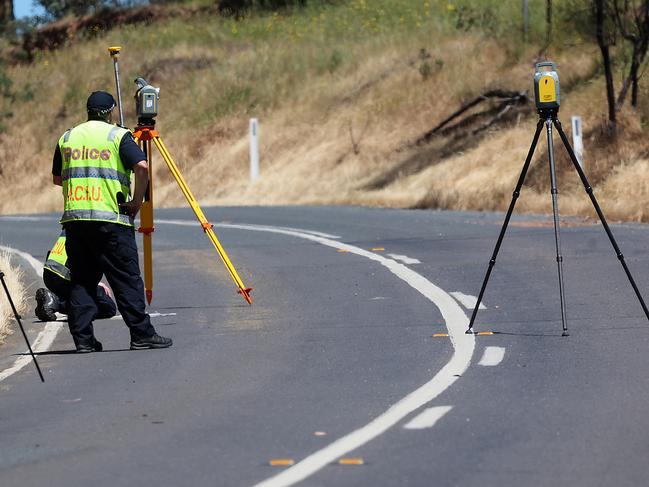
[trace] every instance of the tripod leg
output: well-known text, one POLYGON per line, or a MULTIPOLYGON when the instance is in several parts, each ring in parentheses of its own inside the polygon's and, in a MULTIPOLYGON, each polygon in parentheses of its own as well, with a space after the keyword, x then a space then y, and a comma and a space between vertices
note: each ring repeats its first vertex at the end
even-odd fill
POLYGON ((229 258, 227 254, 221 245, 213 230, 213 226, 209 223, 181 174, 178 168, 160 137, 156 135, 153 137, 153 141, 161 154, 173 176, 194 212, 204 231, 212 243, 233 280, 239 289, 238 293, 250 304, 252 304, 252 298, 250 295, 251 288, 246 288, 229 258))
POLYGON ((472 334, 474 322, 493 268, 503 240, 516 203, 518 198, 538 142, 539 137, 543 127, 544 121, 539 119, 535 133, 523 167, 521 172, 509 207, 490 261, 475 305, 466 334, 472 334))
POLYGON ((22 324, 21 320, 10 294, 7 286, 4 279, 4 273, 0 271, 0 280, 9 301, 16 320, 18 323, 25 341, 28 347, 29 351, 39 375, 41 381, 44 382, 44 378, 32 348, 22 324))
POLYGON ((560 226, 558 204, 558 194, 554 155, 552 131, 552 118, 548 118, 546 122, 548 146, 551 188, 555 241, 556 249, 556 255, 558 270, 559 288, 560 298, 561 316, 563 331, 562 336, 569 336, 566 321, 565 296, 563 270, 562 266, 563 258, 561 254, 561 249, 560 226))
POLYGON ((589 197, 609 239, 619 260, 636 295, 647 318, 649 321, 649 311, 641 294, 635 282, 627 265, 624 257, 617 243, 594 194, 593 189, 589 183, 587 178, 577 159, 559 120, 555 118, 554 124, 559 133, 563 143, 589 197))

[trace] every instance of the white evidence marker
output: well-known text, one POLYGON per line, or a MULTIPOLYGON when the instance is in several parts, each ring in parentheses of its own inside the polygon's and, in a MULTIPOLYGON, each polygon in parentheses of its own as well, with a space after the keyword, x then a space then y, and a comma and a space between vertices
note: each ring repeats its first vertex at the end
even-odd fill
POLYGON ((392 253, 386 255, 394 259, 402 262, 406 264, 421 264, 421 261, 417 259, 408 257, 408 256, 397 254, 390 254, 392 253))
POLYGON ((486 346, 483 356, 478 364, 482 366, 495 366, 499 364, 503 360, 505 353, 506 348, 500 347, 491 346, 487 347, 486 346))
MULTIPOLYGON (((477 296, 467 295, 460 292, 450 292, 450 294, 467 309, 473 309, 477 301, 477 296)), ((479 309, 484 310, 488 308, 481 302, 479 309)))
POLYGON ((452 406, 440 406, 428 408, 418 415, 413 419, 403 426, 406 429, 416 430, 430 428, 434 426, 437 422, 440 419, 448 412, 452 409, 452 406))

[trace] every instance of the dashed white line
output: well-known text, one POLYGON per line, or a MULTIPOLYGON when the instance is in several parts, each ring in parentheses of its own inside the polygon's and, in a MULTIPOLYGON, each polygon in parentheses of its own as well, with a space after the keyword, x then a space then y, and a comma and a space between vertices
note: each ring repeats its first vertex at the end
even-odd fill
POLYGON ((386 255, 394 259, 402 262, 406 264, 421 264, 421 261, 415 258, 411 258, 405 255, 397 254, 393 254, 391 253, 386 255))
POLYGON ((440 406, 436 407, 432 407, 425 410, 403 426, 406 429, 410 429, 414 430, 430 428, 434 426, 437 422, 440 419, 448 412, 452 409, 452 406, 440 406))
POLYGON ((502 347, 488 346, 490 347, 486 347, 483 356, 478 364, 482 366, 495 366, 499 364, 503 360, 505 353, 506 349, 502 347))
MULTIPOLYGON (((475 305, 477 301, 477 296, 468 295, 460 292, 451 292, 449 293, 466 308, 471 310, 474 309, 475 305)), ((487 309, 482 301, 478 309, 483 310, 487 309)))

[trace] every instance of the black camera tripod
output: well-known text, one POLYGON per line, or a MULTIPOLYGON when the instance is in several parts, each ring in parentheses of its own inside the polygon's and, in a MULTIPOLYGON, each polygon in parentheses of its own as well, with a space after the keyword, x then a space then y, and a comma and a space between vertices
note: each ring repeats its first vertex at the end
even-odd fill
POLYGON ((558 268, 559 288, 563 336, 569 336, 566 322, 565 299, 563 275, 558 204, 558 195, 554 155, 552 127, 556 128, 575 168, 610 241, 648 320, 649 320, 649 311, 627 265, 625 260, 609 227, 591 187, 577 159, 558 118, 558 108, 553 109, 538 109, 539 119, 534 137, 522 170, 490 261, 466 333, 473 334, 473 325, 487 285, 517 200, 519 196, 539 138, 544 125, 546 125, 549 160, 556 254, 558 268))

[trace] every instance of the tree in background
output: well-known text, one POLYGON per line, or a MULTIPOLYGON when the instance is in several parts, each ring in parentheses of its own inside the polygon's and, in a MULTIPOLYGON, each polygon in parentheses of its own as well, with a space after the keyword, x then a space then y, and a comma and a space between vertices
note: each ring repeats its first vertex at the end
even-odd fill
POLYGON ((105 8, 127 8, 146 3, 146 0, 37 0, 46 12, 49 18, 54 20, 62 18, 68 15, 81 16, 98 11, 105 8))
POLYGON ((13 0, 0 0, 0 25, 4 26, 13 21, 14 19, 13 4, 13 0))
POLYGON ((620 36, 630 44, 631 52, 629 56, 629 69, 617 99, 617 110, 621 108, 625 101, 630 86, 631 90, 631 107, 638 108, 638 84, 640 76, 640 71, 645 59, 649 45, 649 0, 613 0, 612 8, 615 15, 615 22, 620 36))
POLYGON ((265 10, 273 10, 295 6, 305 6, 308 0, 217 0, 218 7, 221 12, 232 15, 242 15, 247 10, 249 10, 255 6, 265 10))
POLYGON ((546 0, 546 47, 550 44, 552 36, 552 21, 553 13, 552 4, 552 0, 546 0))
POLYGON ((602 56, 604 73, 606 82, 606 89, 608 108, 608 127, 611 135, 616 135, 617 116, 616 118, 617 108, 615 102, 615 91, 614 87, 610 47, 615 44, 615 38, 616 30, 610 15, 610 2, 607 0, 593 0, 593 7, 595 19, 595 36, 602 56))

